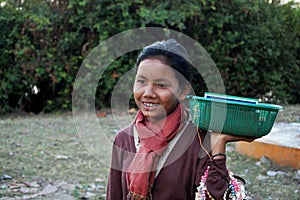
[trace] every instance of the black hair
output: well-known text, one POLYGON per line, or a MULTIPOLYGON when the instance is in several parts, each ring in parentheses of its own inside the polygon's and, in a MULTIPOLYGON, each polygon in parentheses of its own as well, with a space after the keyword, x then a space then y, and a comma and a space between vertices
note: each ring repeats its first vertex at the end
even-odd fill
POLYGON ((153 58, 159 59, 160 61, 169 66, 175 71, 175 75, 180 84, 180 86, 184 87, 187 83, 191 81, 192 77, 192 69, 193 67, 190 61, 189 62, 189 57, 185 48, 174 40, 175 39, 170 39, 166 41, 160 41, 145 47, 138 57, 136 63, 137 70, 140 63, 140 62, 146 59, 153 58))

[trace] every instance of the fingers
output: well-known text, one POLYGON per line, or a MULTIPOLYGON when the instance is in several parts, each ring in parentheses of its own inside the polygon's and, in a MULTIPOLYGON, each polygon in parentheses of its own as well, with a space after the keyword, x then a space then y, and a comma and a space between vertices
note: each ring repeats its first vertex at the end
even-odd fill
POLYGON ((251 142, 255 140, 256 139, 258 138, 254 137, 251 137, 239 136, 226 134, 222 133, 218 133, 209 131, 209 132, 211 136, 211 141, 214 142, 220 140, 226 143, 231 142, 242 141, 251 142))

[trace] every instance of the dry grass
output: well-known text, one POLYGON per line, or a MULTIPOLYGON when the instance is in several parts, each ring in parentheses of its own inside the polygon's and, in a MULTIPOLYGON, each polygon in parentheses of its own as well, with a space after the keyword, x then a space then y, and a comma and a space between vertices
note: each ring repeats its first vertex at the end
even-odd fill
MULTIPOLYGON (((63 113, 65 114, 29 115, 19 114, 0 116, 0 174, 2 177, 0 184, 0 199, 8 199, 6 197, 22 196, 22 193, 9 190, 11 184, 16 183, 33 181, 38 177, 43 178, 45 182, 52 183, 58 180, 62 180, 75 185, 80 185, 65 192, 75 199, 83 198, 82 191, 87 191, 91 184, 95 184, 100 179, 104 179, 99 188, 93 191, 97 197, 89 197, 98 199, 102 197, 105 192, 105 188, 107 177, 111 144, 112 139, 116 131, 128 123, 128 117, 120 115, 118 117, 110 115, 99 119, 100 129, 95 128, 93 123, 89 120, 89 116, 82 117, 82 120, 77 121, 77 125, 81 126, 85 130, 79 134, 75 125, 72 113, 63 113), (12 179, 5 180, 3 175, 9 175, 12 179)), ((289 168, 278 166, 269 162, 260 162, 240 155, 233 151, 229 151, 229 155, 228 166, 232 171, 246 179, 248 183, 247 188, 253 199, 299 199, 299 171, 289 168), (281 171, 275 176, 267 176, 268 171, 281 171)), ((286 107, 278 116, 277 121, 288 122, 299 122, 300 110, 300 105, 286 107)))
MULTIPOLYGON (((82 143, 78 134, 71 114, 54 115, 38 115, 14 116, 6 116, 0 120, 1 133, 0 144, 0 175, 10 175, 12 179, 5 181, 9 184, 16 183, 29 182, 35 180, 38 176, 44 179, 49 183, 58 180, 63 180, 75 185, 78 184, 87 185, 95 182, 95 179, 99 178, 106 177, 108 170, 107 166, 97 160, 94 156, 90 154, 82 143)), ((0 189, 0 196, 9 196, 22 195, 17 192, 8 194, 8 191, 0 189)), ((68 191, 72 193, 73 191, 68 191)))
POLYGON ((278 113, 277 120, 279 122, 296 122, 300 123, 300 105, 285 105, 284 107, 283 105, 283 110, 282 110, 278 113))

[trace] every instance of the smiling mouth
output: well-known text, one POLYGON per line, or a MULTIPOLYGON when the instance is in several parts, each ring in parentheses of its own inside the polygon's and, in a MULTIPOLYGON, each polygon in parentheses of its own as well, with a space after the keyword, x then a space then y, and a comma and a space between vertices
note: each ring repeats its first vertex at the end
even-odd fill
POLYGON ((149 103, 143 102, 143 104, 144 106, 154 108, 152 107, 156 107, 160 104, 153 103, 149 103))

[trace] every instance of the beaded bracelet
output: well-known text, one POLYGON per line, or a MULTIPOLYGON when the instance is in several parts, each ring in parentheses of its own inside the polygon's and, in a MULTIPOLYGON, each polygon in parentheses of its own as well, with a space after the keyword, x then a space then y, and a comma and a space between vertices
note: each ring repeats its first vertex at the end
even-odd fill
POLYGON ((218 156, 222 156, 226 158, 226 154, 222 153, 216 153, 218 154, 211 155, 211 159, 213 159, 218 156))
MULTIPOLYGON (((231 171, 227 169, 228 174, 230 179, 228 187, 225 192, 222 199, 226 200, 230 199, 231 200, 245 200, 250 198, 246 196, 246 193, 244 185, 245 184, 243 180, 239 180, 239 179, 235 177, 231 171)), ((195 194, 195 200, 214 200, 214 199, 210 193, 207 188, 207 181, 209 173, 210 167, 209 165, 206 170, 202 176, 199 185, 195 194)))

